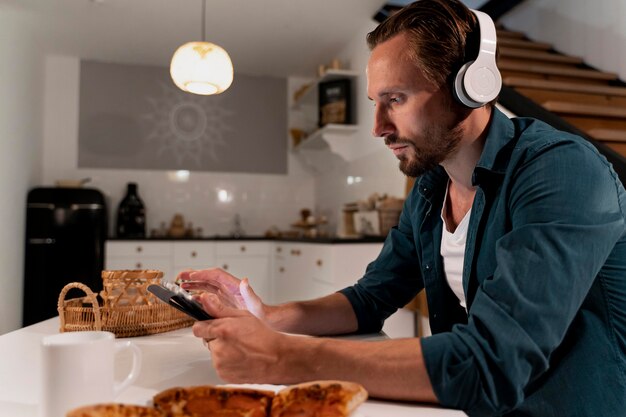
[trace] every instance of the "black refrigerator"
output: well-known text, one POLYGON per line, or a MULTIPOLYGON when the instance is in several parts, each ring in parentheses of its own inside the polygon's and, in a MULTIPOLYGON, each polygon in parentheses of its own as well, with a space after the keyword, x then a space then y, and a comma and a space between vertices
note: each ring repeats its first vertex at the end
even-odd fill
MULTIPOLYGON (((35 188, 30 191, 27 198, 25 263, 23 314, 23 326, 29 325, 56 316, 58 296, 64 286, 71 282, 82 282, 98 293, 102 288, 101 272, 104 264, 104 248, 107 231, 107 213, 104 195, 99 190, 87 188, 69 188, 35 188)), ((85 295, 73 290, 68 294, 68 298, 85 295)))

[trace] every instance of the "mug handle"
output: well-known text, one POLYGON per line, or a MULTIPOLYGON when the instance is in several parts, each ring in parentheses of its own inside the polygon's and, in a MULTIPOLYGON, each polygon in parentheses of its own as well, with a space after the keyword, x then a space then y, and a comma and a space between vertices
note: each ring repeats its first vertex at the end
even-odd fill
POLYGON ((116 381, 113 388, 114 393, 114 397, 116 397, 133 383, 137 380, 141 368, 142 360, 142 353, 139 347, 130 341, 119 341, 115 343, 115 352, 116 354, 123 350, 130 349, 132 350, 133 360, 132 365, 132 369, 123 381, 119 382, 116 381))

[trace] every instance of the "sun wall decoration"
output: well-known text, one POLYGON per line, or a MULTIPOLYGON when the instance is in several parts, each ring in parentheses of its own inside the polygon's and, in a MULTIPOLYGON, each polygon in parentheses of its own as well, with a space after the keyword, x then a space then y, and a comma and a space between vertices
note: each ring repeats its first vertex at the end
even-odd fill
POLYGON ((232 130, 229 126, 232 122, 231 118, 234 112, 227 110, 223 103, 224 99, 219 96, 208 97, 186 93, 180 90, 170 83, 159 83, 160 91, 153 96, 145 97, 150 106, 150 111, 142 115, 142 120, 149 129, 145 139, 155 147, 158 157, 169 156, 175 159, 177 165, 190 164, 196 167, 201 166, 207 157, 214 161, 218 161, 220 148, 226 147, 226 138, 232 130))

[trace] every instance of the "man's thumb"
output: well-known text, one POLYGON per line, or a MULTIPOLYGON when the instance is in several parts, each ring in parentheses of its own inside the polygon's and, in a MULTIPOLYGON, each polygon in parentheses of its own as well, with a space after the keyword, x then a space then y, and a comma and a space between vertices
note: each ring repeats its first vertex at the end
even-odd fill
POLYGON ((260 298, 254 291, 250 285, 248 278, 243 278, 240 283, 239 288, 240 292, 248 310, 254 315, 258 317, 262 312, 262 302, 260 298))

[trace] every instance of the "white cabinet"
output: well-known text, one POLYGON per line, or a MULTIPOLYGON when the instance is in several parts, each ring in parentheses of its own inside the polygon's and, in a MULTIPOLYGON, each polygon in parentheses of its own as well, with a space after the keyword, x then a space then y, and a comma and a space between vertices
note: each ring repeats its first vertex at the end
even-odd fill
MULTIPOLYGON (((253 288, 266 303, 276 303, 311 299, 327 295, 353 284, 363 275, 368 264, 376 258, 382 247, 382 243, 327 244, 317 243, 258 241, 237 240, 236 241, 107 241, 105 265, 106 269, 161 269, 167 278, 173 280, 181 270, 220 267, 239 278, 248 277, 253 288)), ((386 322, 383 330, 393 337, 412 337, 414 330, 414 317, 412 312, 400 310, 386 322)))
MULTIPOLYGON (((368 264, 377 257, 382 247, 382 243, 332 244, 281 243, 277 242, 275 246, 274 263, 274 301, 278 303, 299 300, 307 300, 327 295, 351 285, 362 277, 368 264)), ((415 313, 405 309, 400 309, 385 322, 383 331, 392 338, 409 337, 415 337, 415 313)))
POLYGON ((255 291, 268 302, 272 302, 270 278, 271 253, 270 248, 274 242, 262 241, 258 242, 248 241, 225 242, 215 241, 162 241, 150 242, 138 241, 106 241, 106 250, 105 269, 157 269, 163 271, 166 278, 174 281, 178 273, 186 269, 202 269, 220 267, 238 277, 248 277, 255 291))
POLYGON ((173 253, 173 269, 177 275, 180 271, 188 269, 202 269, 215 267, 216 259, 215 257, 216 245, 213 241, 181 241, 172 243, 173 253))
POLYGON ((368 263, 375 259, 382 247, 382 243, 352 244, 329 244, 277 242, 275 246, 274 277, 274 302, 282 302, 315 298, 332 293, 356 282, 363 274, 368 263))
POLYGON ((172 266, 172 246, 171 242, 163 241, 154 242, 138 241, 107 241, 105 248, 105 268, 109 270, 128 269, 154 269, 163 271, 164 277, 170 278, 174 272, 172 266))
POLYGON ((239 278, 247 277, 253 289, 261 298, 264 302, 273 303, 272 289, 270 280, 271 250, 272 242, 236 241, 238 242, 219 242, 216 246, 216 266, 221 268, 239 278))

